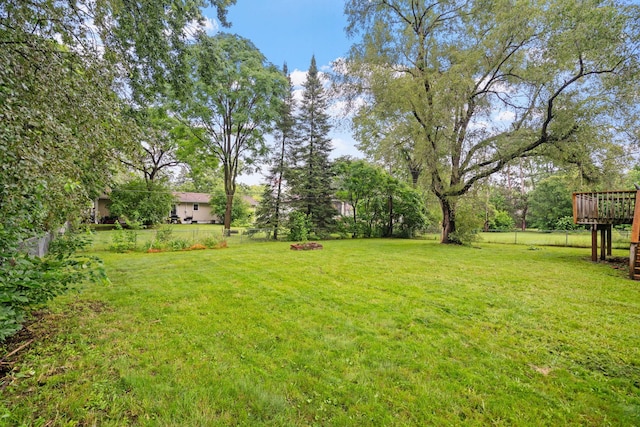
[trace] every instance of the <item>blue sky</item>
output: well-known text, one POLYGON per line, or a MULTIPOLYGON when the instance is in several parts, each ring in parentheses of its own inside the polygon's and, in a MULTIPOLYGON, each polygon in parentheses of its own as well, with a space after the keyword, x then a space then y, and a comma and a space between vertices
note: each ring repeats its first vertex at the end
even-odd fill
MULTIPOLYGON (((352 42, 345 34, 346 18, 343 13, 344 0, 237 0, 237 4, 229 8, 228 18, 232 24, 231 28, 221 30, 227 32, 234 33, 251 40, 270 62, 279 67, 286 61, 293 78, 294 84, 300 84, 304 79, 304 74, 308 69, 313 54, 320 69, 328 69, 333 61, 346 55, 352 42)), ((354 141, 349 130, 342 126, 335 127, 330 135, 334 146, 333 156, 349 155, 361 156, 354 146, 354 141)), ((242 177, 241 181, 252 184, 259 183, 259 177, 242 177)), ((216 14, 211 11, 205 11, 205 15, 214 20, 216 14)))
POLYGON ((315 55, 318 66, 328 66, 333 60, 346 54, 350 45, 344 31, 346 20, 343 14, 344 0, 238 0, 237 4, 229 8, 229 19, 232 23, 232 27, 223 31, 232 32, 252 40, 270 62, 280 67, 286 61, 290 70, 307 70, 311 57, 315 55))

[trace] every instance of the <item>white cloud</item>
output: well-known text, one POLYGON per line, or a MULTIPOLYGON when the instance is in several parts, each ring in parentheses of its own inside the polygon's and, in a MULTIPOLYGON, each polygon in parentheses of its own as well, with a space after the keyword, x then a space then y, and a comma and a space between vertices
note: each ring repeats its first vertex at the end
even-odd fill
POLYGON ((203 31, 210 35, 214 34, 218 32, 220 27, 216 21, 208 17, 205 17, 202 23, 195 21, 190 22, 184 29, 184 33, 188 38, 193 39, 199 31, 203 31))
POLYGON ((299 87, 303 85, 307 78, 308 71, 303 71, 296 69, 294 71, 290 73, 290 77, 292 82, 293 87, 299 87))
POLYGON ((214 33, 219 31, 219 27, 218 22, 210 18, 206 17, 205 16, 204 29, 208 34, 214 33))
POLYGON ((496 117, 496 121, 503 122, 508 122, 510 123, 514 121, 516 116, 514 115, 516 114, 510 111, 501 111, 496 117))

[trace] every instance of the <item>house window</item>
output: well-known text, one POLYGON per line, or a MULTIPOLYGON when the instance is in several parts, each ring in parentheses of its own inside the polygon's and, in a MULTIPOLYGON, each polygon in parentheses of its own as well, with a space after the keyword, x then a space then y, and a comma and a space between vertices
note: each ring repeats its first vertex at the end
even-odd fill
POLYGON ((193 210, 196 211, 200 210, 199 209, 199 205, 198 204, 194 204, 193 206, 193 210))

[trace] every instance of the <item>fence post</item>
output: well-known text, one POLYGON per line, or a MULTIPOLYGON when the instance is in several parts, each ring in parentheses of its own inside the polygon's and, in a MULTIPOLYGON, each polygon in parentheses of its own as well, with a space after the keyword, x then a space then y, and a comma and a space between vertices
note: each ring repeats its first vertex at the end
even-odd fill
POLYGON ((518 230, 516 229, 515 231, 514 244, 517 244, 517 238, 518 230))

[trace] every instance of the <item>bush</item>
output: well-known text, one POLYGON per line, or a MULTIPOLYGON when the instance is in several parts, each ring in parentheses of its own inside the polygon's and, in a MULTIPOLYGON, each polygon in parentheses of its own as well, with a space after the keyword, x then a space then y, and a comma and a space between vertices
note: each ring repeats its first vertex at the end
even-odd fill
POLYGON ((115 222, 115 231, 112 237, 112 243, 109 249, 115 252, 125 252, 132 251, 136 249, 137 241, 137 233, 135 229, 123 229, 119 222, 115 222))
POLYGON ((17 255, 6 262, 0 263, 0 342, 20 330, 30 308, 44 303, 58 295, 63 293, 73 285, 89 279, 107 280, 100 260, 94 257, 75 255, 78 251, 89 245, 90 239, 87 234, 78 234, 68 233, 53 240, 49 248, 49 253, 43 258, 33 257, 23 254, 17 255))
POLYGON ((135 221, 147 225, 159 224, 164 221, 174 201, 174 197, 166 185, 160 182, 148 182, 143 179, 138 178, 114 188, 110 196, 111 200, 110 211, 111 215, 117 216, 123 218, 127 218, 127 225, 131 221, 135 221))
POLYGON ((289 239, 292 241, 299 241, 303 242, 307 241, 311 224, 311 218, 305 214, 298 211, 294 211, 289 214, 288 220, 289 234, 289 239))
POLYGON ((558 219, 555 224, 555 230, 576 230, 579 226, 575 224, 574 225, 573 217, 571 216, 565 216, 558 219))
POLYGON ((176 251, 185 249, 189 247, 191 243, 184 239, 175 239, 170 241, 167 245, 170 250, 176 251))
POLYGON ((466 200, 462 200, 457 207, 455 214, 456 231, 449 236, 451 242, 459 244, 470 244, 478 239, 478 232, 482 227, 483 223, 483 219, 479 217, 472 203, 470 203, 466 200))
POLYGON ((490 228, 496 230, 506 231, 507 230, 511 230, 515 227, 515 223, 513 219, 507 211, 497 210, 493 219, 490 223, 490 228))
POLYGON ((163 225, 158 229, 157 229, 155 237, 155 240, 161 243, 161 244, 165 244, 172 240, 173 234, 173 227, 170 225, 163 225))
POLYGON ((202 240, 202 244, 208 248, 214 248, 218 246, 220 242, 220 240, 213 236, 208 236, 202 240))

